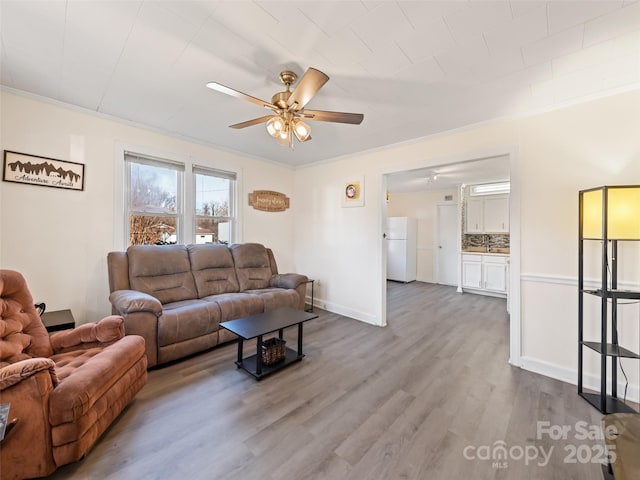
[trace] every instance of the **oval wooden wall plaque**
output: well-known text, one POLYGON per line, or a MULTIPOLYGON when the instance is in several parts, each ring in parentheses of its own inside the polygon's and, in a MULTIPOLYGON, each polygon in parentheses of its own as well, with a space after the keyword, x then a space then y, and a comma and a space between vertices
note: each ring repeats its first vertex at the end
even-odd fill
POLYGON ((269 212, 279 212, 284 211, 289 208, 289 199, 285 194, 273 191, 265 190, 256 190, 256 191, 249 193, 249 205, 257 210, 269 212))

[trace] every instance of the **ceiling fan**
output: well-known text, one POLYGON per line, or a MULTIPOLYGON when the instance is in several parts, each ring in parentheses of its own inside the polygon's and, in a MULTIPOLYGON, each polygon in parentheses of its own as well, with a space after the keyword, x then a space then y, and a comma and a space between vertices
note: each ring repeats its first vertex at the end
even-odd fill
POLYGON ((286 70, 281 72, 279 76, 281 81, 286 87, 285 91, 276 93, 269 102, 248 95, 216 82, 208 82, 206 87, 234 97, 243 99, 265 108, 271 109, 273 113, 268 115, 232 125, 231 128, 239 129, 259 124, 266 123, 267 132, 282 145, 293 148, 294 136, 302 143, 311 139, 311 128, 302 120, 307 120, 353 124, 360 124, 364 118, 362 114, 304 109, 306 105, 329 79, 327 75, 315 68, 308 68, 295 89, 291 92, 290 87, 298 78, 294 72, 286 70))

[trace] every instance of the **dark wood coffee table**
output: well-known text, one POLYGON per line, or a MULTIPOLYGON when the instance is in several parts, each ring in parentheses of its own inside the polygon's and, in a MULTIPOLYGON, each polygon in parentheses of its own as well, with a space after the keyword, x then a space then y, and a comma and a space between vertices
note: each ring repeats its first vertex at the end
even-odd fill
POLYGON ((303 326, 304 322, 317 318, 317 314, 291 308, 279 309, 220 323, 221 327, 239 336, 236 366, 247 372, 258 380, 293 363, 301 360, 304 356, 302 348, 303 336, 303 326), (262 357, 263 336, 269 333, 278 331, 278 338, 283 339, 283 330, 294 325, 298 325, 297 351, 290 348, 285 348, 285 358, 277 363, 263 366, 262 357), (243 342, 249 339, 257 338, 256 354, 243 358, 243 342))

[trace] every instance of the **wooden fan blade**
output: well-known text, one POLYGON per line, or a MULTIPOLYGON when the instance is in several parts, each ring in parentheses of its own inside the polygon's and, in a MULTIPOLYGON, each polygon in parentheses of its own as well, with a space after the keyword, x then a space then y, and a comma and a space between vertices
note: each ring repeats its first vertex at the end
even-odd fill
POLYGON ((306 110, 296 113, 307 119, 315 121, 320 121, 341 123, 354 124, 360 124, 363 120, 364 114, 327 111, 311 110, 304 109, 306 110))
POLYGON ((230 128, 239 129, 245 128, 251 126, 263 123, 265 123, 274 116, 272 115, 269 115, 257 118, 243 122, 231 125, 230 124, 230 128))
POLYGON ((243 99, 260 106, 265 108, 269 108, 274 110, 278 110, 277 106, 271 103, 246 94, 216 82, 210 82, 205 85, 210 89, 238 98, 243 99))
POLYGON ((316 69, 312 68, 308 68, 295 89, 292 93, 287 101, 287 103, 290 107, 297 103, 296 111, 302 109, 316 94, 319 90, 329 79, 327 75, 316 69))

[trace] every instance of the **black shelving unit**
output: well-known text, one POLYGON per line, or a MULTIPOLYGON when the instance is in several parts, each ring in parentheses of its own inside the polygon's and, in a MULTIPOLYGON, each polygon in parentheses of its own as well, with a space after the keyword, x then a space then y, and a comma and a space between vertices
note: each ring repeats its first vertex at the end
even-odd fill
POLYGON ((618 289, 618 242, 630 240, 635 241, 640 240, 635 238, 617 238, 608 231, 609 189, 630 188, 640 188, 636 186, 605 187, 579 191, 579 260, 578 283, 579 300, 578 307, 579 326, 578 337, 578 394, 604 414, 613 413, 639 413, 618 398, 618 358, 640 359, 640 355, 620 345, 618 335, 618 312, 619 300, 640 300, 640 291, 622 290, 618 289), (585 289, 584 282, 585 242, 601 242, 601 286, 597 289, 585 289), (584 303, 585 295, 598 297, 600 302, 600 339, 596 341, 588 341, 584 339, 584 303), (583 364, 585 348, 595 351, 600 357, 600 392, 586 392, 583 387, 583 364), (585 196, 599 191, 601 196, 601 208, 600 233, 594 234, 592 227, 588 233, 585 228, 585 196))

